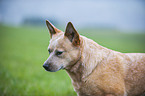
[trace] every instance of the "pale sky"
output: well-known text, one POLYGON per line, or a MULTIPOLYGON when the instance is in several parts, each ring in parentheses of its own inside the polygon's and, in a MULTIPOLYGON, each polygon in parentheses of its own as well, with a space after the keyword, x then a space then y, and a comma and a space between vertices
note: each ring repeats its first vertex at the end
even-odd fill
POLYGON ((77 26, 104 26, 114 27, 120 29, 145 30, 145 1, 143 0, 1 0, 0 3, 0 22, 8 23, 14 25, 18 25, 22 23, 25 18, 32 17, 37 17, 45 19, 49 19, 50 18, 62 23, 62 25, 66 25, 66 23, 70 21, 74 23, 77 26))

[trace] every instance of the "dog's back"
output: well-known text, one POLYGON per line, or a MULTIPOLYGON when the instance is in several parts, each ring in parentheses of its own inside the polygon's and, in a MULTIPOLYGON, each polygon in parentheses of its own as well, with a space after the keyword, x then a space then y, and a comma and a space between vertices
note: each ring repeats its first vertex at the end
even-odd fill
POLYGON ((128 54, 124 54, 127 55, 129 57, 130 61, 130 63, 128 63, 126 67, 127 67, 126 73, 125 80, 126 89, 128 93, 128 96, 133 96, 140 93, 144 93, 142 92, 145 91, 145 54, 141 53, 126 53, 128 54))
MULTIPOLYGON (((96 68, 88 78, 93 80, 90 80, 94 82, 95 83, 92 83, 97 85, 97 89, 96 86, 92 85, 95 88, 91 88, 93 89, 99 90, 101 95, 107 93, 116 93, 112 96, 116 95, 114 96, 141 96, 145 91, 145 54, 143 53, 125 53, 127 54, 109 50, 111 51, 110 55, 108 55, 107 59, 102 61, 96 68)), ((90 82, 89 80, 88 82, 90 82)), ((97 92, 96 94, 98 94, 97 92)))

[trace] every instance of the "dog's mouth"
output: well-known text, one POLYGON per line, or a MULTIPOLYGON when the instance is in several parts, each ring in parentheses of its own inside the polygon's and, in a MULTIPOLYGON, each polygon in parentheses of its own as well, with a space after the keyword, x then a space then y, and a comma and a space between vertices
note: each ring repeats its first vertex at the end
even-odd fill
POLYGON ((54 69, 53 67, 46 64, 43 65, 43 66, 46 71, 53 72, 59 71, 60 70, 65 68, 62 66, 58 68, 55 67, 54 69))

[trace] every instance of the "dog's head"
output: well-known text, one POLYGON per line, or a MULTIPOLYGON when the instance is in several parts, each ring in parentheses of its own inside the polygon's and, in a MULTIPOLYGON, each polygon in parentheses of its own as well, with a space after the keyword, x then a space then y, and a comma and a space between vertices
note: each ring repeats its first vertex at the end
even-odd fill
POLYGON ((66 28, 65 32, 63 32, 58 29, 48 21, 46 19, 46 24, 49 30, 50 36, 51 38, 50 43, 48 47, 49 55, 48 59, 44 62, 43 66, 47 71, 54 72, 59 70, 62 69, 66 68, 66 69, 74 64, 79 60, 80 56, 80 37, 79 35, 73 26, 71 22, 68 23, 66 28))

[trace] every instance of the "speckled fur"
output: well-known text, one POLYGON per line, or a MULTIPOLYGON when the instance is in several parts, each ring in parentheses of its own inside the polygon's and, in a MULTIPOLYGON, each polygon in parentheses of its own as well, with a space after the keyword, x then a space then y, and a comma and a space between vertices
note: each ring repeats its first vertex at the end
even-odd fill
MULTIPOLYGON (((64 59, 64 65, 62 65, 69 75, 72 81, 72 83, 76 92, 77 92, 78 96, 141 96, 145 90, 145 54, 143 53, 122 53, 115 51, 111 50, 101 46, 92 40, 80 35, 79 36, 80 43, 79 46, 75 46, 71 44, 71 43, 64 34, 63 32, 60 32, 52 36, 49 47, 50 47, 54 49, 58 49, 56 48, 62 49, 69 53, 65 56, 69 57, 67 59, 63 58, 61 59, 64 59), (67 50, 73 49, 73 53, 70 53, 72 52, 67 50), (69 64, 66 63, 69 61, 69 64)), ((59 63, 59 59, 55 58, 55 61, 51 60, 51 62, 59 63)), ((47 62, 48 62, 50 58, 48 58, 47 62)))

